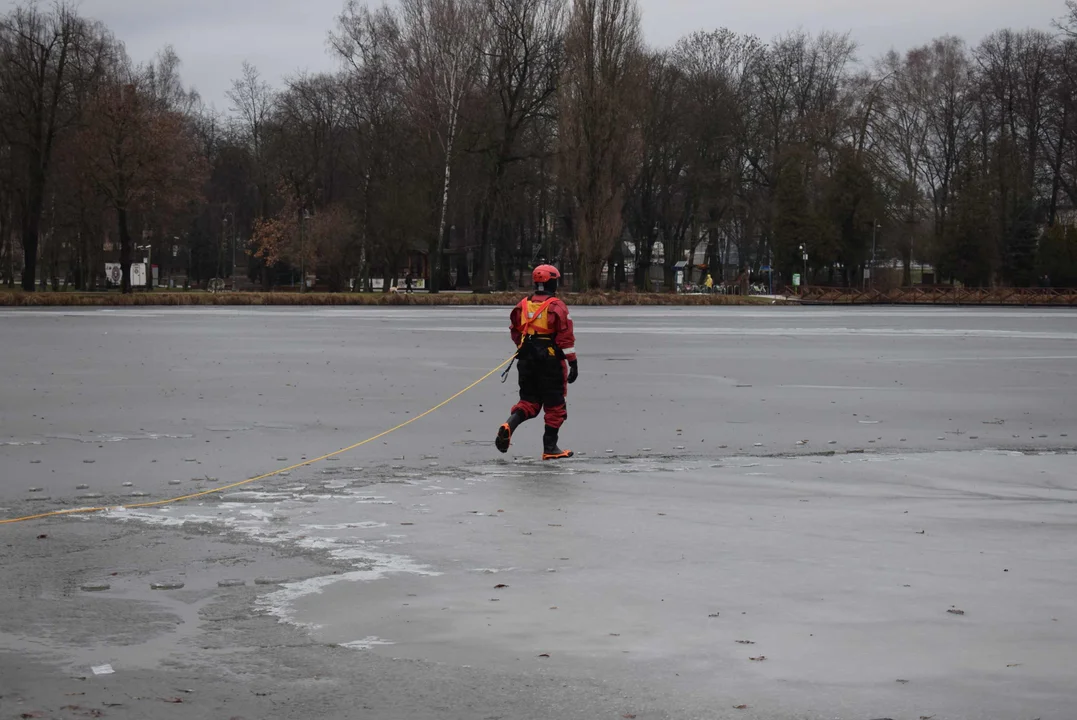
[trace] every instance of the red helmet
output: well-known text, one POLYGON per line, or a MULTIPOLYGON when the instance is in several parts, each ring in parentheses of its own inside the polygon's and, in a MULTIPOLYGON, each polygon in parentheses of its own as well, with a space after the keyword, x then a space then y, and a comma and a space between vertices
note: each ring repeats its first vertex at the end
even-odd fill
POLYGON ((550 282, 548 281, 560 279, 560 274, 556 267, 546 264, 535 268, 533 272, 533 282, 537 284, 550 282))

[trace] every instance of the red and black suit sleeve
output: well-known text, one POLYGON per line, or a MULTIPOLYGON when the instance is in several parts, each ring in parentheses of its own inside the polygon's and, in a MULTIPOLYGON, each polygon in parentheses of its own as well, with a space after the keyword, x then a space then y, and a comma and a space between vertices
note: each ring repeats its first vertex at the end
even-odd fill
POLYGON ((510 332, 512 340, 515 346, 519 347, 522 338, 521 321, 523 311, 523 307, 525 300, 512 309, 510 316, 510 332))
POLYGON ((567 306, 563 301, 556 299, 551 305, 548 310, 549 315, 553 321, 551 324, 555 331, 555 344, 562 352, 569 363, 577 361, 575 345, 574 325, 567 306))

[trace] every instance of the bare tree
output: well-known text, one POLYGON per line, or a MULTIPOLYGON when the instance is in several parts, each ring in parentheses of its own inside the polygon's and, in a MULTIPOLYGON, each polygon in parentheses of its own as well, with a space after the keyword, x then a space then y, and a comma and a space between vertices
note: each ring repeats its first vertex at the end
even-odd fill
MULTIPOLYGON (((725 29, 709 33, 697 32, 679 41, 674 49, 674 61, 684 77, 684 105, 676 111, 686 115, 687 150, 688 210, 706 232, 708 267, 721 278, 722 258, 719 229, 724 225, 729 214, 743 208, 743 159, 746 153, 747 129, 753 122, 748 112, 752 81, 763 55, 763 45, 753 36, 740 36, 725 29)), ((667 253, 667 265, 672 262, 667 253)))
POLYGON ((490 40, 484 53, 482 70, 486 81, 485 94, 492 106, 490 132, 479 141, 485 145, 483 153, 487 161, 488 182, 483 196, 479 233, 479 255, 474 282, 477 289, 486 290, 489 282, 490 228, 501 197, 507 167, 527 158, 520 141, 531 125, 551 113, 561 69, 565 11, 564 0, 484 0, 490 24, 490 40))
POLYGON ((0 139, 0 281, 10 287, 14 286, 15 246, 13 239, 13 227, 15 195, 14 177, 12 173, 12 146, 0 139))
POLYGON ((1077 206, 1077 38, 1067 38, 1055 47, 1051 67, 1052 78, 1050 95, 1045 115, 1045 124, 1043 136, 1043 150, 1050 168, 1050 186, 1048 202, 1048 224, 1054 225, 1058 221, 1060 204, 1064 195, 1072 206, 1077 206))
POLYGON ((879 70, 884 96, 879 132, 883 147, 879 155, 885 173, 894 183, 894 209, 901 226, 898 248, 901 254, 904 273, 904 285, 912 284, 911 270, 916 235, 920 228, 925 170, 925 156, 928 151, 927 139, 930 96, 928 52, 923 48, 910 51, 903 57, 892 51, 881 61, 879 70))
MULTIPOLYGON (((244 61, 241 76, 234 80, 227 94, 231 103, 232 121, 228 130, 249 161, 249 171, 253 187, 243 186, 234 188, 239 198, 228 198, 225 202, 234 207, 244 204, 239 200, 253 190, 250 224, 252 228, 255 220, 267 217, 271 212, 270 206, 272 190, 268 154, 270 127, 272 122, 276 93, 262 77, 256 67, 244 61)), ((270 267, 263 263, 256 263, 254 267, 248 262, 248 277, 254 279, 260 270, 262 287, 267 290, 271 288, 270 267)), ((238 232, 240 220, 233 224, 232 231, 238 232)))
POLYGON ((183 115, 193 115, 202 100, 195 89, 184 87, 179 72, 182 62, 172 46, 168 45, 156 54, 153 61, 143 68, 145 92, 150 99, 162 109, 179 113, 183 115))
POLYGON ((335 200, 337 172, 342 144, 342 132, 346 111, 346 99, 341 79, 335 75, 320 74, 316 75, 301 75, 288 81, 287 87, 278 97, 274 127, 274 154, 278 171, 302 209, 312 210, 317 206, 330 204, 335 200))
MULTIPOLYGON (((822 215, 824 178, 837 158, 837 151, 848 142, 850 114, 849 69, 857 47, 848 35, 825 32, 813 37, 801 31, 777 38, 764 50, 753 74, 748 111, 755 122, 748 123, 744 160, 747 182, 760 190, 752 195, 756 207, 752 207, 750 227, 758 224, 760 240, 769 246, 769 255, 784 272, 801 271, 801 245, 810 256, 810 265, 819 266, 836 256, 833 234, 829 232, 822 215)), ((742 268, 751 249, 749 236, 741 248, 742 268)))
POLYGON ((231 111, 238 117, 237 124, 240 137, 246 143, 255 166, 255 174, 257 178, 258 208, 258 217, 268 216, 269 184, 266 151, 268 127, 271 121, 276 94, 266 81, 262 79, 257 68, 248 62, 244 62, 241 77, 233 82, 232 88, 227 93, 232 105, 231 111))
POLYGON ((82 175, 94 186, 115 213, 120 246, 123 292, 131 292, 130 268, 132 257, 131 215, 140 212, 176 213, 201 194, 206 168, 185 116, 162 107, 148 89, 150 85, 146 74, 121 66, 118 76, 101 87, 88 107, 85 127, 80 132, 82 175))
MULTIPOLYGON (((417 191, 415 180, 420 154, 416 150, 420 133, 404 100, 404 81, 400 65, 403 59, 400 52, 401 32, 399 17, 385 6, 373 13, 366 5, 350 0, 338 21, 337 29, 330 35, 330 45, 344 66, 344 83, 348 120, 354 140, 348 149, 354 173, 355 193, 352 200, 358 227, 361 281, 369 290, 371 263, 381 265, 386 276, 397 272, 416 239, 430 233, 421 220, 426 216, 420 205, 424 195, 417 191)), ((383 288, 387 292, 392 283, 393 277, 384 277, 383 288)))
POLYGON ((92 289, 104 268, 104 240, 110 228, 104 223, 110 209, 95 184, 86 175, 84 136, 81 131, 64 136, 58 144, 49 188, 51 197, 49 219, 53 235, 59 233, 70 252, 68 256, 69 272, 78 288, 84 290, 92 289))
POLYGON ((621 234, 625 189, 633 180, 638 167, 638 130, 634 116, 643 54, 639 12, 635 0, 574 0, 566 38, 566 69, 560 97, 560 144, 561 180, 568 202, 578 287, 599 288, 603 264, 621 234))
POLYGON ((106 45, 98 30, 80 17, 72 5, 60 4, 47 13, 33 4, 18 7, 0 20, 0 95, 5 99, 0 111, 0 134, 12 149, 14 165, 18 168, 17 192, 24 260, 22 284, 24 290, 33 292, 37 266, 39 237, 47 183, 58 136, 74 127, 78 121, 80 108, 76 96, 101 78, 103 66, 98 60, 106 45))
MULTIPOLYGON (((346 194, 347 186, 341 182, 348 102, 343 79, 340 75, 319 74, 300 76, 289 80, 286 88, 277 96, 267 141, 267 151, 280 201, 302 215, 312 215, 340 200, 346 194)), ((318 271, 316 266, 305 266, 306 253, 293 255, 303 263, 303 276, 309 270, 318 271)))
POLYGON ((1077 0, 1066 0, 1066 6, 1068 10, 1068 15, 1059 20, 1055 21, 1055 26, 1067 34, 1072 38, 1077 38, 1077 0))
POLYGON ((979 139, 992 158, 998 198, 997 211, 1000 269, 1006 281, 1024 284, 1031 281, 1035 263, 1037 178, 1042 168, 1040 150, 1052 52, 1052 39, 1047 33, 1033 30, 1018 32, 1004 30, 991 34, 978 46, 974 54, 978 65, 981 84, 980 113, 984 120, 979 139))
POLYGON ((566 266, 580 288, 598 288, 606 265, 611 288, 627 280, 624 238, 635 241, 637 284, 643 284, 662 247, 667 282, 676 262, 704 246, 712 273, 736 266, 740 278, 768 263, 785 275, 805 271, 812 282, 859 283, 877 231, 880 264, 903 266, 906 284, 915 260, 933 262, 941 278, 973 284, 1026 284, 1066 258, 1070 234, 1050 227, 1067 223, 1077 198, 1077 0, 1069 0, 1057 34, 1000 29, 971 50, 952 36, 860 66, 848 34, 792 32, 766 43, 725 30, 692 33, 672 47, 644 52, 636 0, 408 0, 375 9, 364 0, 348 0, 328 41, 341 73, 300 76, 275 89, 248 64, 230 89, 231 117, 216 116, 181 79, 179 57, 167 46, 148 64, 135 69, 105 27, 82 20, 70 5, 20 0, 0 15, 0 277, 11 285, 20 267, 27 290, 37 278, 70 276, 87 288, 108 251, 105 238, 118 232, 125 269, 138 231, 152 242, 185 236, 191 278, 223 273, 231 240, 258 224, 264 283, 307 265, 334 290, 380 273, 388 288, 403 269, 426 270, 436 291, 455 270, 457 285, 505 289, 542 255, 566 266))
POLYGON ((486 40, 487 19, 483 0, 402 0, 403 30, 400 47, 406 76, 407 96, 417 115, 426 119, 430 133, 437 139, 444 157, 442 189, 437 234, 430 244, 431 266, 431 292, 439 290, 446 269, 443 262, 452 179, 455 145, 459 131, 462 104, 474 87, 480 67, 481 50, 486 40))
POLYGON ((929 83, 927 148, 924 156, 927 184, 933 205, 936 238, 943 235, 949 215, 952 185, 966 147, 971 140, 970 135, 975 96, 972 71, 966 46, 959 38, 948 36, 936 40, 925 48, 929 71, 929 83))
POLYGON ((638 170, 626 203, 625 217, 635 246, 635 286, 642 289, 646 287, 656 245, 662 239, 667 259, 671 254, 666 247, 669 238, 661 234, 661 228, 671 226, 664 216, 672 205, 671 199, 682 185, 681 171, 685 167, 686 145, 689 141, 685 128, 686 113, 683 109, 685 76, 670 59, 667 53, 648 53, 642 64, 639 102, 635 109, 639 124, 641 149, 638 170))

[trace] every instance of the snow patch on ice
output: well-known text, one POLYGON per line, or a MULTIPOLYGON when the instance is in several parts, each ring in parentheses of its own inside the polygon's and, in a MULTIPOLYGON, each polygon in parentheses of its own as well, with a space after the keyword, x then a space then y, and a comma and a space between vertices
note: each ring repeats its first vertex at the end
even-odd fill
POLYGON ((369 569, 357 570, 337 575, 321 576, 285 585, 281 589, 260 598, 258 604, 266 609, 269 614, 276 617, 282 622, 313 629, 316 625, 309 623, 303 623, 298 620, 295 605, 298 601, 310 595, 322 593, 327 587, 340 582, 368 582, 381 579, 391 574, 400 573, 434 577, 440 574, 406 556, 364 552, 362 558, 373 564, 369 569))
POLYGON ((375 636, 370 636, 360 640, 353 641, 346 643, 342 643, 341 646, 350 649, 365 650, 371 649, 375 646, 381 646, 394 645, 395 643, 391 641, 384 640, 375 636))
MULTIPOLYGON (((306 627, 314 626, 298 621, 295 604, 304 597, 322 592, 326 587, 341 582, 369 582, 400 573, 435 577, 441 574, 407 556, 372 551, 370 546, 385 544, 357 538, 355 534, 341 531, 386 528, 386 523, 371 521, 295 524, 284 522, 308 513, 309 501, 319 504, 324 500, 340 503, 340 496, 312 495, 275 497, 274 493, 249 492, 242 495, 269 499, 276 503, 271 507, 252 507, 249 501, 227 502, 197 510, 179 507, 168 507, 151 510, 112 509, 107 513, 108 517, 124 521, 171 527, 199 524, 208 524, 241 534, 259 543, 281 545, 322 552, 335 560, 346 562, 355 569, 338 575, 326 575, 288 583, 259 599, 258 604, 281 621, 306 627)), ((378 496, 367 496, 350 501, 355 505, 392 503, 378 496)))

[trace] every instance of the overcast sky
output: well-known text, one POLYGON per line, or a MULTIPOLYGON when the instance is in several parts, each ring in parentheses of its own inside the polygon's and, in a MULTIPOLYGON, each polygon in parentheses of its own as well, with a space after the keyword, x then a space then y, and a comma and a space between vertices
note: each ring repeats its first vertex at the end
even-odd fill
MULTIPOLYGON (((149 60, 164 44, 173 44, 182 60, 184 82, 197 88, 207 103, 227 111, 226 91, 245 59, 256 65, 273 85, 297 71, 331 70, 336 67, 326 51, 326 35, 344 6, 344 0, 80 0, 81 13, 104 22, 126 44, 129 54, 137 61, 149 60)), ((647 43, 665 47, 694 30, 727 27, 737 32, 753 33, 764 39, 795 29, 850 31, 861 47, 861 59, 869 59, 893 48, 902 50, 944 34, 954 34, 974 43, 990 32, 1003 27, 1049 29, 1051 20, 1064 14, 1065 0, 640 0, 647 43)))

